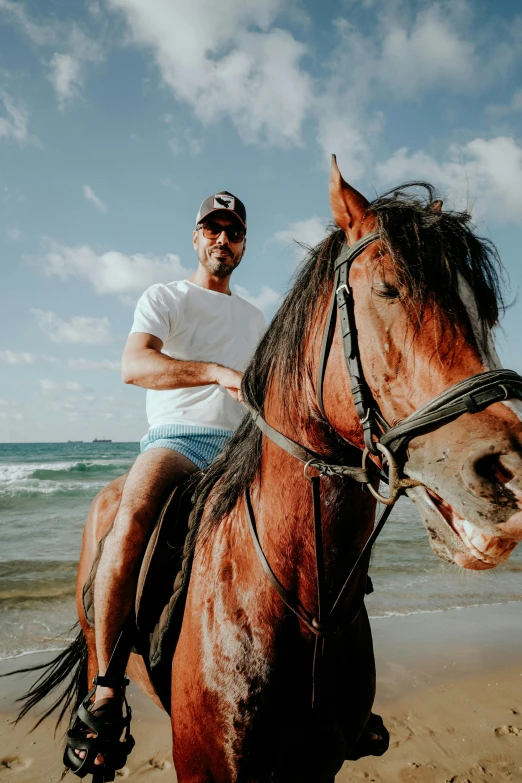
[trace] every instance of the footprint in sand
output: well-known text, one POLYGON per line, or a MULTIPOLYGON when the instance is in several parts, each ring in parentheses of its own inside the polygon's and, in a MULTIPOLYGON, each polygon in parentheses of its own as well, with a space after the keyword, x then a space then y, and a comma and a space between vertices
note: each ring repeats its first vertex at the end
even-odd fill
POLYGON ((130 771, 128 767, 124 767, 121 769, 116 771, 115 773, 115 777, 118 778, 126 778, 130 775, 130 771))
POLYGON ((353 772, 351 769, 351 775, 350 780, 354 783, 361 781, 365 783, 382 783, 382 778, 375 773, 369 772, 353 772))
POLYGON ((503 725, 496 728, 494 732, 496 736, 509 736, 518 737, 522 736, 522 729, 512 725, 503 725))
POLYGON ((497 758, 483 760, 474 765, 468 772, 461 775, 455 775, 447 779, 445 783, 490 783, 513 782, 521 780, 521 776, 522 768, 517 766, 515 763, 497 758))
POLYGON ((16 756, 8 756, 0 758, 0 774, 8 770, 15 771, 21 771, 27 769, 31 765, 32 761, 31 759, 26 759, 16 756))
POLYGON ((163 770, 167 770, 172 768, 172 763, 168 759, 152 757, 148 761, 148 765, 153 769, 163 770))
POLYGON ((433 764, 422 764, 415 762, 411 762, 407 767, 400 771, 399 776, 400 783, 435 783, 437 779, 437 767, 433 764))
POLYGON ((397 748, 403 745, 414 737, 414 733, 410 727, 405 722, 398 720, 392 720, 388 726, 390 734, 390 748, 397 748))

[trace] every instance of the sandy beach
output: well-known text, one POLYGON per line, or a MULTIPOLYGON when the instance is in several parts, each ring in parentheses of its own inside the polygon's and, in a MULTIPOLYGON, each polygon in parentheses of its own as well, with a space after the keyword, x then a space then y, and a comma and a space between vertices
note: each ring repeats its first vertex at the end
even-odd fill
MULTIPOLYGON (((499 606, 486 606, 374 620, 372 624, 377 655, 378 693, 375 708, 383 717, 391 735, 391 748, 385 756, 346 763, 337 776, 338 782, 363 781, 370 783, 408 782, 431 783, 487 783, 522 780, 522 602, 499 606)), ((62 770, 61 759, 62 737, 60 731, 54 738, 52 722, 48 721, 33 733, 27 733, 33 723, 28 719, 14 729, 10 724, 14 710, 13 699, 23 683, 19 680, 9 678, 1 680, 0 723, 0 783, 34 783, 59 781, 62 770)), ((170 727, 166 716, 131 686, 130 695, 134 711, 133 730, 137 745, 120 777, 131 779, 174 781, 175 777, 170 752, 170 727)), ((34 656, 25 657, 2 662, 2 672, 30 663, 34 656)))

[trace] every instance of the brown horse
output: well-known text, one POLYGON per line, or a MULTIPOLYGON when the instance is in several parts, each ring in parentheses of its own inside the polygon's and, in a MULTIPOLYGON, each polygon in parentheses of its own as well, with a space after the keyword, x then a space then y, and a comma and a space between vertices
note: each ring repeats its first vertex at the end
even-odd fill
MULTIPOLYGON (((244 398, 275 429, 322 459, 306 466, 263 433, 248 415, 225 451, 201 479, 197 509, 199 530, 181 633, 173 655, 171 706, 174 761, 179 783, 275 782, 330 783, 357 743, 369 717, 375 693, 375 669, 370 629, 363 603, 370 550, 366 550, 338 604, 338 621, 322 642, 320 612, 331 607, 373 528, 376 502, 356 472, 365 443, 375 455, 366 460, 372 491, 379 485, 373 467, 383 453, 390 471, 401 461, 403 475, 413 479, 407 492, 417 504, 435 552, 446 560, 471 569, 491 568, 504 561, 522 537, 522 414, 507 372, 488 387, 498 363, 489 335, 498 318, 500 300, 495 247, 473 234, 467 214, 442 211, 440 201, 423 200, 406 187, 370 203, 342 179, 334 160, 330 187, 333 216, 338 227, 308 256, 294 286, 263 339, 244 377, 244 398), (335 278, 341 320, 351 307, 352 335, 329 328, 327 321, 335 278), (346 244, 352 246, 373 232, 378 233, 352 257, 345 284, 336 279, 336 260, 346 244), (314 502, 309 479, 318 476, 317 465, 334 462, 347 468, 348 477, 323 470, 314 502), (256 524, 260 546, 281 588, 268 575, 253 541, 252 524, 256 524), (321 549, 318 557, 313 522, 321 508, 321 549), (390 424, 387 448, 374 446, 390 424), (354 359, 359 360, 364 378, 353 378, 354 359), (372 401, 365 414, 360 409, 364 395, 372 401), (318 606, 317 570, 323 595, 318 606), (462 381, 480 375, 471 387, 462 381), (245 498, 251 497, 250 524, 245 498), (406 429, 392 427, 407 418, 406 429)), ((97 672, 94 634, 84 618, 81 590, 90 570, 97 542, 112 522, 118 506, 123 479, 111 485, 96 498, 86 524, 78 576, 78 612, 88 648, 88 679, 97 672)), ((133 654, 127 671, 134 682, 158 703, 143 660, 133 654)))

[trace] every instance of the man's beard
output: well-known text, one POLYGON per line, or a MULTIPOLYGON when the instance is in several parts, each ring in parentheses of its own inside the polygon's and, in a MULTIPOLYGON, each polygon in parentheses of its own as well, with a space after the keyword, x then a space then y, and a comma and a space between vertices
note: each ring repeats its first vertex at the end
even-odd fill
POLYGON ((226 258, 218 258, 213 256, 211 252, 208 252, 201 261, 203 265, 211 275, 220 278, 225 278, 231 275, 233 271, 239 264, 241 259, 239 255, 231 255, 226 258))

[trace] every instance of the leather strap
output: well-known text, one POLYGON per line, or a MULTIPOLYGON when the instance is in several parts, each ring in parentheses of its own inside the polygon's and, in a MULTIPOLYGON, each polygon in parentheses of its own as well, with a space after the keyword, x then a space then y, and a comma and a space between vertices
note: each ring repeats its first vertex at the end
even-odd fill
MULTIPOLYGON (((249 488, 244 491, 244 499, 248 526, 258 558, 270 584, 290 611, 317 637, 324 637, 336 627, 335 618, 338 613, 341 602, 357 575, 360 564, 373 546, 394 506, 386 506, 367 541, 359 554, 329 611, 325 617, 324 602, 324 558, 322 538, 319 485, 320 477, 315 477, 316 482, 314 492, 314 526, 318 595, 318 614, 317 618, 312 618, 301 605, 297 597, 285 588, 274 573, 260 544, 249 488)), ((349 620, 350 624, 354 621, 360 610, 360 603, 349 620)))
MULTIPOLYGON (((334 281, 327 317, 326 325, 324 330, 319 362, 319 366, 317 388, 317 400, 319 408, 324 419, 328 421, 324 408, 323 395, 323 388, 327 361, 333 337, 335 324, 335 315, 334 310, 336 302, 336 289, 337 287, 334 281)), ((336 282, 339 276, 336 273, 335 280, 336 282)))
POLYGON ((332 476, 338 476, 350 478, 360 483, 365 484, 371 480, 368 471, 359 467, 331 464, 325 462, 318 455, 293 441, 285 436, 266 422, 261 413, 252 408, 249 404, 244 401, 243 403, 250 413, 255 424, 263 433, 267 437, 288 453, 300 461, 305 464, 309 464, 315 468, 323 475, 332 476))
POLYGON ((134 618, 128 617, 125 621, 114 647, 104 676, 97 673, 93 680, 94 686, 108 687, 117 689, 129 684, 129 680, 125 676, 125 671, 131 650, 133 634, 135 627, 134 618))
POLYGON ((496 402, 508 399, 522 399, 522 378, 516 371, 500 369, 477 374, 456 384, 430 400, 423 406, 397 425, 388 430, 380 439, 381 443, 396 452, 403 448, 415 437, 435 427, 451 422, 465 413, 478 413, 496 402))
POLYGON ((324 632, 314 622, 314 618, 310 617, 299 603, 298 599, 283 586, 274 573, 265 555, 259 540, 254 514, 251 503, 250 492, 247 488, 244 493, 244 499, 247 519, 249 529, 258 558, 268 580, 275 591, 280 597, 289 610, 295 614, 298 618, 314 635, 319 636, 324 632))
MULTIPOLYGON (((323 416, 327 420, 326 414, 324 409, 323 394, 324 378, 335 325, 335 304, 339 305, 339 285, 343 285, 349 296, 348 280, 350 267, 354 259, 372 243, 380 238, 379 232, 371 232, 363 237, 351 246, 345 244, 335 262, 335 278, 327 318, 321 349, 319 363, 317 388, 318 406, 323 416)), ((353 337, 352 342, 356 348, 356 337, 355 324, 349 328, 353 337)), ((344 330, 341 323, 341 328, 343 332, 343 344, 344 342, 344 330)), ((357 375, 362 378, 362 370, 357 375)), ((345 356, 348 360, 345 349, 345 356)), ((359 418, 364 418, 364 414, 359 418)))

